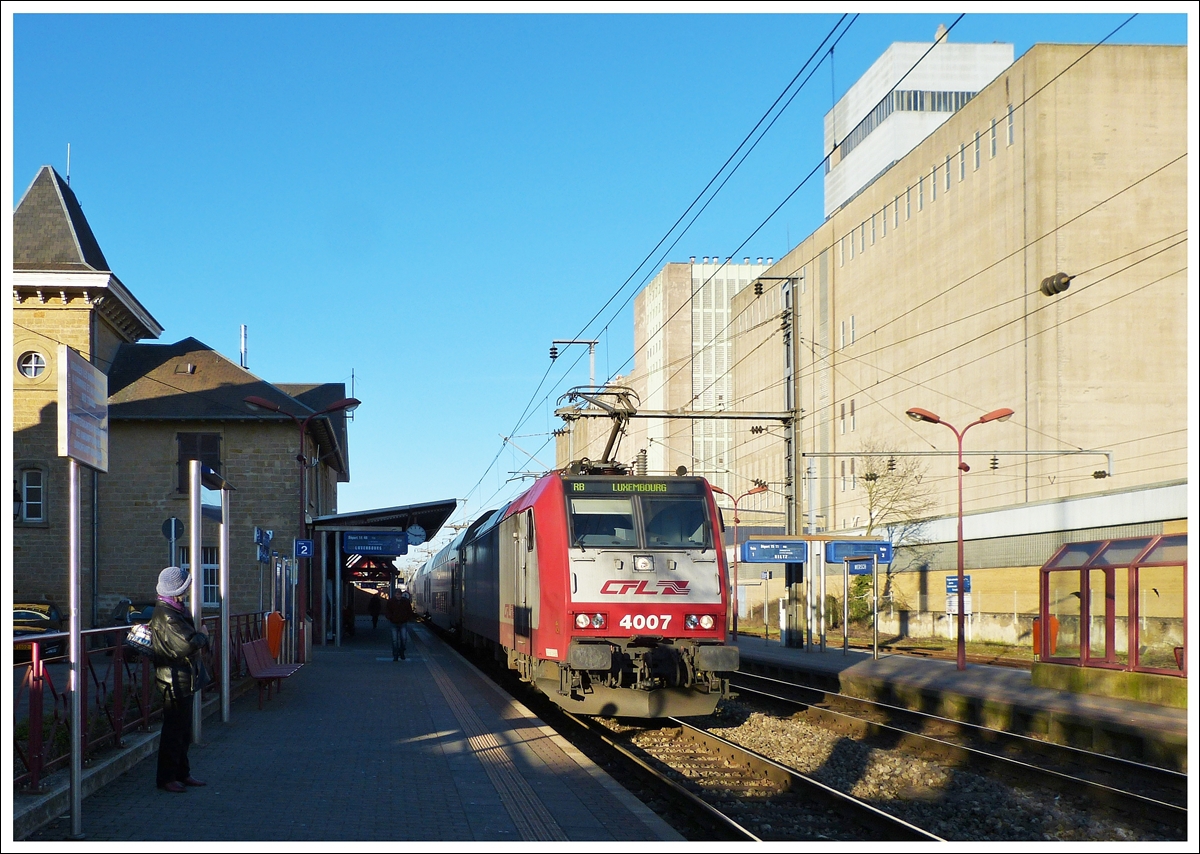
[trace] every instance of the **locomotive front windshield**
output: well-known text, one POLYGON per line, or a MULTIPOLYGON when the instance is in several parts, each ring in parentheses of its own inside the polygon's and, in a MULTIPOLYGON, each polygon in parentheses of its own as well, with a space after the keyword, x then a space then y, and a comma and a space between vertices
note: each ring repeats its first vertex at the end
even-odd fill
POLYGON ((572 530, 572 545, 579 546, 641 548, 707 549, 712 547, 711 526, 707 523, 704 497, 687 495, 631 496, 616 497, 570 496, 568 500, 572 530))

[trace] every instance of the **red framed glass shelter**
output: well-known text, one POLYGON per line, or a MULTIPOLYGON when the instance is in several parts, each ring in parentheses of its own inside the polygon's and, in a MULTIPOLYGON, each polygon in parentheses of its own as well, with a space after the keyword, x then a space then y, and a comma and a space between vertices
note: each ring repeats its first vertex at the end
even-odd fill
POLYGON ((1146 672, 1187 677, 1187 534, 1172 534, 1063 544, 1040 570, 1040 624, 1048 630, 1036 632, 1036 651, 1041 661, 1089 667, 1146 672))

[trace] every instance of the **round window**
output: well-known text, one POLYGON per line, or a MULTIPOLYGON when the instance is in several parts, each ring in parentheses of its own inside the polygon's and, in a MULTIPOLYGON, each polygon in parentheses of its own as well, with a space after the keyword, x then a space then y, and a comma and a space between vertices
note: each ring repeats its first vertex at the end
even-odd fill
POLYGON ((46 361, 43 355, 35 351, 28 351, 20 356, 18 360, 18 368, 21 374, 27 378, 36 378, 40 376, 46 368, 46 361))

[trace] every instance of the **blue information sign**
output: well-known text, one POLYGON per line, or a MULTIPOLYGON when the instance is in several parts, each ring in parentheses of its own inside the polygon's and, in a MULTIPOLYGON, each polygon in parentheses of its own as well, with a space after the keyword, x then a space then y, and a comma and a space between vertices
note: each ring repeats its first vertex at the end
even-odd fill
MULTIPOLYGON (((958 582, 957 575, 947 575, 945 578, 946 594, 958 594, 958 582)), ((971 574, 964 574, 964 584, 965 588, 964 593, 971 594, 971 574)))
POLYGON ((408 554, 408 538, 405 532, 381 531, 377 532, 343 532, 343 549, 347 554, 398 556, 408 554))
POLYGON ((314 546, 314 541, 310 539, 295 539, 294 558, 309 558, 313 557, 315 553, 314 546))
POLYGON ((893 557, 893 548, 890 541, 878 541, 859 540, 855 541, 828 541, 825 546, 825 563, 840 563, 848 558, 868 556, 873 553, 877 555, 877 561, 882 564, 891 564, 893 557))
POLYGON ((806 563, 808 559, 808 547, 805 541, 748 541, 741 544, 740 560, 744 562, 751 563, 806 563))
POLYGON ((855 560, 846 562, 849 575, 871 575, 873 569, 871 560, 855 560))

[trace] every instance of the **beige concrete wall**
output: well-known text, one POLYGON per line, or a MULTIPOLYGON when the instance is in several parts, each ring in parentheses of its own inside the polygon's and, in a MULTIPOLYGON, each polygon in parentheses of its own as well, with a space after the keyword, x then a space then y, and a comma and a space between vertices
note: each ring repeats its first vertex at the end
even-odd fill
MULTIPOLYGON (((914 424, 903 413, 913 405, 931 410, 961 428, 983 413, 1006 405, 1016 411, 1010 422, 975 426, 964 441, 972 471, 963 481, 966 512, 1186 479, 1186 173, 1186 48, 1106 45, 1081 58, 1084 46, 1038 45, 783 259, 767 275, 804 277, 798 304, 801 344, 798 381, 805 451, 845 456, 815 458, 820 527, 834 531, 866 516, 862 489, 842 488, 840 466, 868 444, 903 452, 956 449, 954 435, 940 425, 914 424), (1046 452, 1078 449, 1112 450, 1116 480, 1095 480, 1091 473, 1106 466, 1103 456, 1054 456, 1046 452), (1061 270, 1076 277, 1067 292, 1049 298, 1038 292, 1041 279, 1061 270), (1028 456, 1000 456, 998 471, 988 470, 992 451, 1019 451, 1028 456), (1008 142, 1009 105, 1013 105, 1013 143, 1008 142), (949 190, 946 186, 946 156, 951 156, 949 190), (852 403, 855 419, 841 419, 852 403)), ((957 483, 953 457, 927 457, 923 461, 937 516, 954 513, 957 483)), ((734 368, 740 398, 777 376, 778 354, 765 347, 734 368)), ((781 441, 761 448, 747 442, 737 464, 748 469, 783 456, 781 441)))
MULTIPOLYGON (((751 286, 735 296, 731 304, 735 409, 750 411, 779 412, 786 410, 786 395, 783 383, 785 356, 783 324, 784 304, 782 283, 778 281, 763 282, 763 293, 759 296, 751 286)), ((778 421, 739 421, 730 422, 733 433, 731 468, 737 475, 738 495, 748 491, 757 479, 768 483, 768 492, 749 496, 738 502, 740 524, 747 527, 769 526, 783 528, 786 523, 786 460, 781 452, 785 427, 778 421)), ((733 513, 729 510, 726 522, 731 527, 733 513)), ((741 574, 758 572, 756 567, 750 567, 741 574)), ((731 528, 727 540, 733 542, 731 528)))
MULTIPOLYGON (((642 409, 651 410, 675 409, 687 405, 692 398, 692 315, 690 306, 692 291, 692 264, 672 263, 666 265, 652 281, 635 297, 634 318, 635 367, 630 377, 630 384, 638 394, 642 409)), ((686 420, 634 419, 623 447, 628 448, 630 458, 643 448, 647 449, 648 472, 654 475, 673 474, 680 465, 694 470, 691 426, 686 420)))

